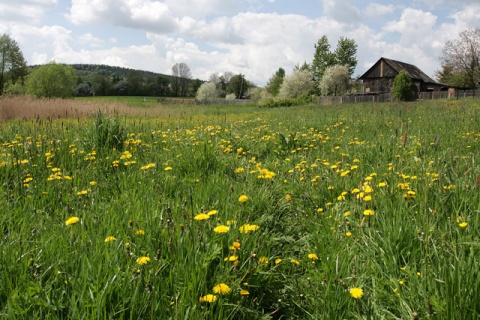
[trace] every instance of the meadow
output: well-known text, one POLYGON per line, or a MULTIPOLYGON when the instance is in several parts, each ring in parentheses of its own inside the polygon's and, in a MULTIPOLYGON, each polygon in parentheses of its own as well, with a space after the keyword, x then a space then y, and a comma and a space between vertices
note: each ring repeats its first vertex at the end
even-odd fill
MULTIPOLYGON (((107 109, 108 101, 95 101, 89 116, 60 113, 49 117, 36 114, 0 122, 0 234, 0 317, 7 319, 436 319, 475 319, 480 317, 480 234, 480 103, 472 100, 320 106, 316 105, 268 109, 251 106, 161 106, 151 103, 107 109)), ((76 101, 75 111, 92 101, 76 101)), ((73 102, 49 101, 63 106, 73 102)))

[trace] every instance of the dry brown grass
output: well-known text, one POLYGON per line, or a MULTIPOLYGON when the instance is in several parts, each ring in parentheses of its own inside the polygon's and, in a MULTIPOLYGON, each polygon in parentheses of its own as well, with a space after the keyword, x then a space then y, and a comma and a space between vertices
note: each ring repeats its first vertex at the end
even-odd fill
POLYGON ((160 105, 146 108, 133 106, 123 102, 103 101, 83 101, 64 99, 38 99, 26 96, 4 96, 0 98, 0 121, 12 119, 38 119, 83 118, 90 117, 100 111, 105 114, 110 114, 126 115, 134 117, 166 117, 174 115, 176 108, 166 105, 160 105))

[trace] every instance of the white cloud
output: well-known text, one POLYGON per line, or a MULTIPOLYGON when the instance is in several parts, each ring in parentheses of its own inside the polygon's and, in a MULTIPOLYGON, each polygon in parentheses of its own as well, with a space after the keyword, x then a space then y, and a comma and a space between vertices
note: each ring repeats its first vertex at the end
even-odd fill
POLYGON ((354 4, 354 0, 323 0, 324 14, 328 17, 332 18, 337 21, 342 23, 349 24, 357 24, 362 21, 362 17, 358 9, 354 4))
POLYGON ((79 41, 87 45, 94 47, 98 47, 104 44, 104 41, 99 38, 95 37, 93 34, 89 33, 84 33, 86 34, 82 34, 79 38, 79 41))
POLYGON ((377 20, 381 19, 383 16, 391 14, 395 12, 396 8, 396 6, 389 4, 391 5, 384 5, 377 3, 370 3, 364 10, 366 17, 371 18, 377 20))

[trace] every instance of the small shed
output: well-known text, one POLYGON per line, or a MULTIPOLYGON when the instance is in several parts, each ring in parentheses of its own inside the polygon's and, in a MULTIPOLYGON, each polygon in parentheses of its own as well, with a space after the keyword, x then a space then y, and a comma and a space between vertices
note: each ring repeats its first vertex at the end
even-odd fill
POLYGON ((439 91, 448 90, 448 86, 435 81, 414 65, 382 57, 369 69, 359 78, 363 81, 363 93, 387 93, 391 91, 395 77, 403 70, 404 70, 411 79, 414 87, 413 89, 417 92, 439 91))

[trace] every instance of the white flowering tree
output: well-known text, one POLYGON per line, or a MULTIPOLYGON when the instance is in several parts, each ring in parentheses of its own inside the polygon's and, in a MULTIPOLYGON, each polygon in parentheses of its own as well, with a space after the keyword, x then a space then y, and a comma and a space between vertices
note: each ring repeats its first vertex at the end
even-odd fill
POLYGON ((326 68, 323 76, 319 84, 319 88, 321 91, 322 95, 328 95, 333 94, 334 96, 341 95, 347 92, 349 88, 350 82, 349 70, 347 66, 341 65, 334 65, 326 68))
POLYGON ((284 99, 297 98, 301 96, 309 93, 314 87, 313 76, 310 70, 302 69, 295 69, 293 73, 289 76, 285 77, 281 85, 278 96, 279 98, 284 99))
POLYGON ((201 85, 197 91, 196 96, 196 100, 200 101, 204 101, 213 100, 218 98, 218 91, 216 86, 214 82, 206 82, 201 85))

